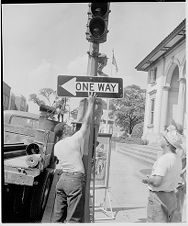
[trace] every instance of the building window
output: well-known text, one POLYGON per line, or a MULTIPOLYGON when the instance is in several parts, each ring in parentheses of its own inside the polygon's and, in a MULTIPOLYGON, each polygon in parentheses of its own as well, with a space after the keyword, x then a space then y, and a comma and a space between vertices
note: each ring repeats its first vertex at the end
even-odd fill
POLYGON ((154 121, 154 114, 155 102, 155 98, 151 99, 151 105, 150 118, 150 124, 153 125, 154 121))
POLYGON ((157 67, 156 67, 150 71, 150 84, 156 83, 157 73, 157 67))

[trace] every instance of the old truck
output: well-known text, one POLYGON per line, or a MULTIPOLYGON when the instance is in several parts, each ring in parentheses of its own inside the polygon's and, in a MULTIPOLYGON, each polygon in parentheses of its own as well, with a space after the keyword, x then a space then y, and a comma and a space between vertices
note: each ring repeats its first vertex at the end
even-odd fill
POLYGON ((3 126, 4 128, 3 157, 3 173, 4 177, 2 179, 3 188, 2 193, 2 222, 6 223, 11 222, 40 222, 48 197, 53 178, 55 167, 57 160, 53 153, 54 144, 55 142, 54 127, 59 122, 48 119, 43 115, 37 115, 27 112, 8 110, 4 112, 4 122, 3 126))

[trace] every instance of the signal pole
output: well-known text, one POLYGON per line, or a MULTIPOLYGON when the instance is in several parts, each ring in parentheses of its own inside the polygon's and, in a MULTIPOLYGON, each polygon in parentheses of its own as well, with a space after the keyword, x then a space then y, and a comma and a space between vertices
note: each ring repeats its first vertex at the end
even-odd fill
MULTIPOLYGON (((106 41, 106 37, 108 32, 107 28, 108 24, 108 16, 110 11, 109 8, 109 3, 103 3, 97 2, 99 3, 89 3, 88 19, 86 35, 86 39, 90 42, 90 48, 88 52, 88 56, 87 75, 93 76, 97 76, 98 63, 99 49, 99 43, 102 43, 106 41)), ((91 223, 90 208, 90 184, 92 168, 92 159, 95 152, 95 145, 99 128, 102 111, 102 100, 97 98, 95 101, 93 112, 92 120, 89 126, 89 132, 85 138, 84 147, 84 152, 83 161, 85 169, 86 175, 85 201, 84 206, 84 216, 83 223, 91 223)), ((84 117, 86 111, 87 105, 87 98, 81 100, 78 112, 77 121, 82 121, 84 117)), ((94 203, 94 197, 93 200, 94 203)), ((94 212, 94 207, 93 210, 94 212)))
POLYGON ((99 43, 90 43, 90 50, 86 53, 88 53, 88 62, 87 71, 87 75, 96 76, 97 76, 98 61, 99 47, 99 43))
MULTIPOLYGON (((85 196, 84 215, 84 222, 87 223, 91 222, 91 206, 91 202, 94 202, 94 196, 92 200, 90 197, 90 185, 92 169, 92 159, 95 155, 94 156, 95 148, 95 142, 97 138, 96 131, 97 133, 94 123, 94 111, 96 104, 96 99, 95 101, 94 108, 93 110, 92 119, 91 123, 89 127, 89 136, 88 143, 86 140, 86 149, 87 147, 89 151, 87 156, 84 156, 84 164, 86 172, 87 172, 86 177, 86 183, 85 196)), ((87 71, 87 75, 96 76, 97 76, 98 60, 97 61, 99 50, 99 43, 90 43, 90 49, 88 53, 88 60, 87 71)), ((93 222, 95 220, 93 219, 92 219, 93 222)), ((92 203, 92 205, 94 205, 94 203, 92 203)), ((93 207, 93 211, 94 211, 94 207, 93 207)))

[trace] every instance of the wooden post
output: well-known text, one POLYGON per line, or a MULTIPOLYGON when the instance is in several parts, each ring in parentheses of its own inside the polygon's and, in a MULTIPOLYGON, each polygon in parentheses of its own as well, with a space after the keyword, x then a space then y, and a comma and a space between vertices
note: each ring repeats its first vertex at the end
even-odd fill
MULTIPOLYGON (((96 125, 95 121, 96 122, 94 114, 93 114, 91 123, 90 123, 87 136, 85 137, 84 148, 84 152, 83 161, 85 169, 86 175, 86 183, 85 196, 84 213, 84 217, 83 222, 88 223, 90 222, 90 183, 91 177, 92 161, 92 157, 95 147, 95 141, 97 137, 100 122, 100 118, 99 121, 96 125)), ((99 49, 99 43, 91 43, 90 46, 90 50, 88 53, 88 59, 87 74, 93 76, 97 76, 98 61, 99 49)), ((87 107, 87 100, 86 98, 82 100, 81 99, 78 112, 77 121, 82 121, 85 115, 87 107)), ((96 100, 94 107, 98 106, 99 101, 96 100)), ((93 109, 94 113, 95 109, 93 109)))

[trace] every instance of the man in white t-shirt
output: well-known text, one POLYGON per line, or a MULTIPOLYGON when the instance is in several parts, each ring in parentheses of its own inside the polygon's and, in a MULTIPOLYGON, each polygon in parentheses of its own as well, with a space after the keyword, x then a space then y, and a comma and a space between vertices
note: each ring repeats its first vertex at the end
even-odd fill
POLYGON ((180 176, 182 168, 182 163, 181 158, 176 152, 182 141, 178 133, 175 130, 167 132, 162 138, 161 141, 161 148, 163 149, 163 153, 157 160, 154 164, 152 168, 152 172, 150 176, 142 180, 142 182, 148 184, 149 192, 147 212, 147 218, 148 222, 160 222, 158 223, 167 222, 180 222, 181 218, 180 214, 177 210, 177 200, 175 192, 177 187, 180 180, 180 176))
MULTIPOLYGON (((83 155, 83 146, 84 138, 88 130, 88 126, 93 110, 95 95, 92 94, 88 99, 88 107, 81 128, 74 134, 72 136, 61 139, 55 144, 54 149, 54 153, 57 157, 59 161, 57 168, 61 169, 61 175, 58 182, 56 186, 56 197, 55 201, 54 210, 53 222, 79 223, 83 221, 84 206, 85 174, 84 166, 82 161, 83 155)), ((55 129, 56 134, 61 133, 63 129, 55 129)))

